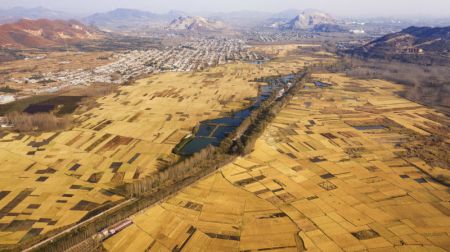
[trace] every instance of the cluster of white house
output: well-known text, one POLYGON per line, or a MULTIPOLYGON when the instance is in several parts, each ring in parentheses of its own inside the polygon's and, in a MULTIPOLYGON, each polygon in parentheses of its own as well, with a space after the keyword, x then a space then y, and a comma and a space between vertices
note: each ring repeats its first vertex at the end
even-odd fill
POLYGON ((244 41, 236 39, 198 39, 198 40, 187 42, 179 46, 167 48, 162 50, 154 49, 143 51, 131 51, 124 53, 118 53, 113 56, 116 60, 112 63, 91 69, 83 69, 44 73, 40 76, 36 77, 19 79, 14 81, 21 84, 30 83, 52 83, 46 87, 52 86, 53 89, 73 85, 81 85, 93 83, 111 83, 118 84, 123 83, 134 77, 146 74, 168 71, 190 71, 201 70, 205 68, 237 60, 250 61, 262 60, 265 58, 253 52, 250 52, 244 41))

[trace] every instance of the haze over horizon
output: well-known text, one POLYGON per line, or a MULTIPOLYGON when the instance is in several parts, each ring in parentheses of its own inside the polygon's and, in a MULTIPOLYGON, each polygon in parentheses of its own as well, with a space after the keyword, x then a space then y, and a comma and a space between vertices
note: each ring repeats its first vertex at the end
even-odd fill
POLYGON ((327 12, 337 16, 362 17, 374 17, 378 16, 393 17, 450 17, 450 1, 446 0, 430 0, 426 1, 420 0, 348 0, 265 0, 230 0, 226 1, 218 0, 213 0, 206 2, 202 0, 152 0, 148 1, 144 0, 97 0, 93 3, 92 0, 68 0, 64 1, 44 0, 0 0, 0 5, 3 8, 24 7, 26 8, 41 7, 73 13, 87 15, 97 12, 109 11, 118 8, 126 8, 137 9, 160 13, 172 10, 178 10, 191 13, 208 12, 256 11, 269 12, 277 12, 289 9, 315 9, 327 12))

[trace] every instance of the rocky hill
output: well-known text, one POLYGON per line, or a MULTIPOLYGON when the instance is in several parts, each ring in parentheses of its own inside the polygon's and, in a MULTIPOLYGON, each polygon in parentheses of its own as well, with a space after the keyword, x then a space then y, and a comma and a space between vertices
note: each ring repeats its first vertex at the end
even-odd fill
POLYGON ((210 20, 203 17, 193 16, 180 16, 172 21, 166 29, 172 30, 185 31, 194 31, 198 32, 207 31, 218 31, 223 30, 228 28, 223 22, 210 20))
POLYGON ((303 11, 294 18, 286 22, 280 21, 282 22, 277 22, 271 25, 273 28, 277 28, 283 30, 300 30, 313 29, 315 26, 325 24, 336 24, 336 20, 328 14, 316 11, 303 11))
POLYGON ((348 51, 351 55, 367 58, 395 59, 412 63, 436 64, 450 63, 449 57, 450 45, 450 26, 446 27, 410 27, 396 33, 392 33, 370 42, 363 46, 348 51))
POLYGON ((449 83, 450 75, 450 71, 448 71, 450 64, 450 27, 409 27, 399 32, 386 35, 357 48, 349 49, 340 52, 344 55, 353 57, 350 58, 351 64, 347 68, 346 73, 354 77, 367 78, 376 78, 385 79, 408 86, 402 94, 409 99, 432 106, 436 106, 446 113, 450 115, 450 87, 449 83))
POLYGON ((44 48, 56 46, 63 46, 70 43, 99 39, 104 35, 95 28, 86 26, 76 21, 67 21, 42 19, 36 20, 27 20, 23 19, 16 23, 0 25, 0 47, 7 48, 44 48))

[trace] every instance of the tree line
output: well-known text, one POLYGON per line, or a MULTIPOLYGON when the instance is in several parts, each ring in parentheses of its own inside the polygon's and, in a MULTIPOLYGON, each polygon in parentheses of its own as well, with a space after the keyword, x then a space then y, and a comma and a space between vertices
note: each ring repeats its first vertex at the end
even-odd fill
POLYGON ((70 116, 58 117, 53 114, 49 113, 43 113, 31 114, 19 112, 12 112, 5 115, 7 125, 12 125, 13 129, 18 132, 46 131, 54 131, 64 129, 71 125, 71 121, 70 116))

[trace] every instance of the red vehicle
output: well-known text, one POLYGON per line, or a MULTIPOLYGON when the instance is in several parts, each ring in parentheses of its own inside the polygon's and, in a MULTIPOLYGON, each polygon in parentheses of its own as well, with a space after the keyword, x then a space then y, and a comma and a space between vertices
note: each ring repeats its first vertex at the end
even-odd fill
POLYGON ((124 229, 134 223, 133 222, 133 221, 129 219, 126 219, 111 226, 102 230, 100 233, 101 240, 105 240, 124 229))

